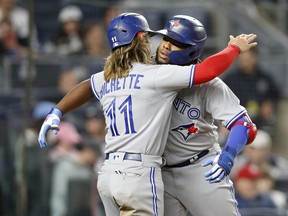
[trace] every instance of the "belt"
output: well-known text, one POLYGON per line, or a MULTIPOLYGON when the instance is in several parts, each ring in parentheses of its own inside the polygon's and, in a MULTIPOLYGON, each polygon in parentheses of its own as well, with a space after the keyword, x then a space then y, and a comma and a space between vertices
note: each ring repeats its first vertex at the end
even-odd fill
MULTIPOLYGON (((142 157, 140 153, 130 153, 126 152, 124 155, 123 160, 129 160, 140 161, 140 162, 142 161, 142 157)), ((110 155, 110 153, 106 153, 105 158, 105 160, 108 160, 110 155)), ((116 159, 117 155, 116 156, 115 154, 113 159, 117 160, 116 159)))
POLYGON ((187 166, 194 163, 199 160, 199 159, 203 157, 209 153, 209 150, 208 149, 206 150, 201 151, 201 152, 190 159, 180 163, 172 165, 166 165, 163 167, 172 168, 176 168, 187 166))

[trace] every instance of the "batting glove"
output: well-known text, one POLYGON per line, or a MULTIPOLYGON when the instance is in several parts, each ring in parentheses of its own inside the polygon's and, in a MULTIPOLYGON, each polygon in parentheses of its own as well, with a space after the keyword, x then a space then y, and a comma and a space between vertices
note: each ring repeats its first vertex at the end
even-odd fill
POLYGON ((223 151, 222 152, 220 155, 217 155, 208 159, 201 164, 204 168, 205 167, 209 165, 212 165, 212 168, 207 172, 204 175, 206 179, 209 183, 216 183, 220 182, 228 175, 229 175, 232 168, 234 164, 234 160, 232 155, 229 152, 223 151))
POLYGON ((38 137, 38 141, 41 148, 43 148, 47 146, 46 137, 47 132, 51 129, 56 136, 59 130, 60 119, 62 115, 62 111, 57 108, 52 108, 50 112, 48 114, 46 118, 41 127, 38 137))

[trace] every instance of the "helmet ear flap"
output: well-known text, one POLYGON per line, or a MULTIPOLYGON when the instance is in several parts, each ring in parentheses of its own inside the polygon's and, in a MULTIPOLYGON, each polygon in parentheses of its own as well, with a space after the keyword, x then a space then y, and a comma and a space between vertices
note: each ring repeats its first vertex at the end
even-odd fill
POLYGON ((204 46, 200 46, 201 48, 197 47, 199 46, 193 46, 193 45, 183 50, 173 51, 170 52, 168 56, 172 64, 185 65, 191 64, 195 59, 199 58, 203 50, 204 46))
POLYGON ((197 52, 198 54, 199 50, 199 49, 195 51, 193 51, 190 53, 189 54, 190 57, 192 57, 196 55, 197 52))

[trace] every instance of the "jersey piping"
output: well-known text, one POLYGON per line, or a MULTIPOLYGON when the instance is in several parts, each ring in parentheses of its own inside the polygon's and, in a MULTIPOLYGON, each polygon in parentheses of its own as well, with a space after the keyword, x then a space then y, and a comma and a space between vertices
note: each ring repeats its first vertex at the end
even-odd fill
POLYGON ((230 128, 238 118, 242 116, 243 114, 247 113, 246 109, 242 111, 236 115, 227 123, 225 127, 228 129, 230 129, 230 128))
POLYGON ((91 85, 93 93, 94 93, 95 97, 99 100, 100 100, 100 98, 96 90, 96 86, 95 88, 93 80, 95 75, 96 74, 93 74, 90 80, 91 85))

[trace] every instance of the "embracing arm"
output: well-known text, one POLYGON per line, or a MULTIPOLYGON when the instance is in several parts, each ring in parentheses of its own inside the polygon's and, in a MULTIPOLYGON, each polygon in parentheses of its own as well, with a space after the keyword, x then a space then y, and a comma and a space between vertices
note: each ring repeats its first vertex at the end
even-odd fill
POLYGON ((83 105, 88 101, 94 96, 92 90, 89 78, 76 86, 64 96, 62 100, 56 105, 56 109, 57 107, 61 111, 63 115, 73 110, 74 109, 79 107, 83 105))
POLYGON ((257 45, 257 42, 253 42, 257 35, 251 34, 242 34, 236 37, 230 36, 230 40, 227 47, 225 49, 218 53, 209 57, 202 62, 197 65, 195 71, 194 80, 193 84, 195 85, 210 81, 211 80, 225 72, 231 65, 235 60, 239 54, 244 52, 257 45))
POLYGON ((41 148, 47 147, 46 136, 50 128, 56 136, 60 128, 59 127, 60 123, 60 119, 63 115, 84 104, 93 97, 93 93, 91 87, 90 81, 89 79, 82 82, 76 86, 66 94, 62 100, 53 108, 51 109, 41 127, 40 131, 38 135, 38 141, 41 148))
POLYGON ((225 49, 218 53, 209 57, 206 59, 201 63, 197 64, 195 71, 194 84, 194 85, 203 83, 211 80, 223 73, 224 73, 235 60, 239 54, 240 53, 240 49, 236 46, 232 45, 228 45, 225 49))

